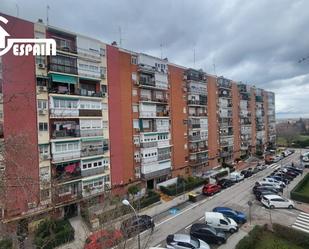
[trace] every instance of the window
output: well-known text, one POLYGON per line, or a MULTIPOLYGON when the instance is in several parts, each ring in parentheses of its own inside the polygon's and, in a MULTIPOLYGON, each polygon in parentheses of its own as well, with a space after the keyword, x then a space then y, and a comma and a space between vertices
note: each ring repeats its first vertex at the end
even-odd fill
POLYGON ((103 111, 107 111, 108 110, 108 106, 107 103, 102 103, 102 109, 103 111))
POLYGON ((43 110, 47 109, 47 100, 38 100, 38 108, 39 110, 43 110))
POLYGON ((133 128, 135 129, 139 129, 139 120, 138 119, 134 119, 133 122, 133 128))
POLYGON ((137 57, 135 56, 131 56, 131 64, 137 65, 137 57))
POLYGON ((50 197, 50 190, 48 189, 44 189, 46 190, 40 190, 40 199, 41 201, 45 201, 49 199, 50 197))
POLYGON ((41 56, 36 56, 36 63, 37 65, 41 64, 45 64, 45 57, 41 56))
POLYGON ((106 50, 104 48, 100 48, 100 54, 101 56, 105 56, 106 54, 106 50))
POLYGON ((136 89, 132 89, 132 96, 137 96, 137 90, 136 89))
POLYGON ((49 153, 49 145, 47 144, 41 144, 43 145, 39 145, 39 151, 40 155, 44 156, 42 155, 48 155, 49 153))
POLYGON ((132 105, 132 108, 133 112, 138 112, 138 105, 132 105))
POLYGON ((39 124, 39 131, 48 131, 48 123, 43 122, 45 123, 41 122, 39 124))
POLYGON ((42 78, 38 77, 36 80, 37 82, 37 86, 47 86, 48 83, 48 79, 46 78, 42 78))
POLYGON ((229 224, 224 220, 220 219, 220 224, 227 225, 229 224))

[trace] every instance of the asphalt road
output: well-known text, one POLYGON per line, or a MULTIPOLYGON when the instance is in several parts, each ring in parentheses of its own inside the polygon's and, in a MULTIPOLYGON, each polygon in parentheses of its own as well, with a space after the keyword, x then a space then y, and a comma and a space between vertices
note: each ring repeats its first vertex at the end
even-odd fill
MULTIPOLYGON (((271 211, 263 207, 255 198, 251 190, 255 183, 257 181, 269 174, 277 167, 284 165, 291 164, 292 161, 297 162, 299 161, 299 153, 295 152, 295 153, 262 171, 229 188, 222 191, 214 196, 204 199, 197 203, 186 202, 179 207, 179 211, 174 214, 167 212, 161 214, 155 217, 156 226, 153 233, 146 231, 141 234, 141 248, 148 248, 152 246, 165 247, 165 240, 168 234, 181 233, 187 233, 190 231, 190 227, 193 223, 204 222, 204 215, 205 211, 210 211, 217 206, 227 206, 246 213, 248 215, 249 211, 248 200, 252 201, 251 214, 252 224, 260 224, 269 223, 270 219, 274 222, 289 226, 294 223, 299 213, 299 210, 276 209, 271 211)), ((293 187, 301 178, 301 176, 299 176, 291 183, 287 190, 285 189, 283 195, 287 196, 293 187)), ((137 238, 133 238, 127 242, 126 248, 137 248, 137 238)), ((216 248, 216 246, 211 246, 211 248, 216 248)))

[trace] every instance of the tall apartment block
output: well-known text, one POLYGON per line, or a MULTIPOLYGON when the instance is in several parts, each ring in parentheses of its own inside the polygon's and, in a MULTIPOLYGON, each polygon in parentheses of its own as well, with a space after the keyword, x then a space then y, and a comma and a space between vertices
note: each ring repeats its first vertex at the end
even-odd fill
POLYGON ((12 38, 53 38, 57 45, 57 55, 45 57, 24 56, 20 57, 13 55, 12 50, 0 59, 0 95, 3 100, 0 104, 0 138, 3 145, 0 169, 5 176, 4 191, 0 192, 0 217, 7 222, 34 216, 41 218, 47 213, 62 217, 68 217, 78 214, 81 207, 90 203, 94 204, 103 203, 105 194, 125 194, 130 185, 139 184, 145 189, 154 189, 162 182, 181 176, 199 176, 235 162, 238 158, 253 154, 275 144, 275 97, 273 93, 226 78, 208 74, 202 71, 174 64, 167 60, 123 49, 76 33, 45 25, 41 22, 33 23, 4 15, 9 21, 5 28, 12 38))
POLYGON ((2 61, 3 93, 4 97, 3 110, 4 129, 3 130, 6 152, 4 163, 6 178, 5 186, 6 190, 1 209, 2 217, 7 220, 20 218, 49 211, 67 217, 78 213, 80 206, 90 198, 92 202, 99 202, 105 191, 109 191, 111 186, 110 165, 107 82, 106 59, 106 45, 97 40, 70 32, 44 25, 42 22, 32 23, 12 17, 6 17, 9 21, 6 29, 13 38, 54 38, 57 45, 57 56, 39 57, 30 56, 20 57, 14 56, 11 52, 3 56, 2 61))

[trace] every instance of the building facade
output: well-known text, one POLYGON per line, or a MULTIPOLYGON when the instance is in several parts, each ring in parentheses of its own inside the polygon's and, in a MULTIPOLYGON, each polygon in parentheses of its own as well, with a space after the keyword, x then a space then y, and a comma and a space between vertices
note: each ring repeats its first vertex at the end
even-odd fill
POLYGON ((224 77, 218 77, 202 71, 173 64, 167 60, 123 49, 113 45, 108 45, 98 40, 54 27, 46 26, 41 22, 33 23, 12 17, 6 16, 9 20, 7 30, 13 38, 53 38, 57 45, 57 56, 39 56, 16 57, 10 52, 0 59, 0 93, 3 100, 0 104, 0 138, 5 145, 0 171, 5 173, 7 181, 0 206, 1 216, 5 221, 16 220, 46 212, 53 212, 60 216, 69 217, 78 214, 81 207, 90 200, 94 204, 104 202, 105 193, 125 194, 130 185, 139 184, 146 189, 154 189, 162 182, 177 177, 200 176, 211 170, 220 168, 259 151, 264 151, 267 146, 275 146, 275 98, 274 93, 233 81, 224 77))

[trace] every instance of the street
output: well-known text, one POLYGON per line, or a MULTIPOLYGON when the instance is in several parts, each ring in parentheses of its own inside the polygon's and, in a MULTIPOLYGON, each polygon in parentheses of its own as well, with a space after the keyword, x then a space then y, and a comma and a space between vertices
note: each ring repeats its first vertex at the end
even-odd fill
MULTIPOLYGON (((188 233, 192 224, 195 223, 204 222, 204 215, 205 211, 210 211, 217 206, 225 206, 244 212, 248 215, 249 211, 248 201, 252 201, 251 216, 252 224, 262 224, 276 222, 284 225, 291 226, 295 221, 300 212, 298 210, 276 209, 270 211, 261 205, 259 201, 255 200, 255 196, 253 195, 251 190, 255 183, 257 181, 269 174, 276 168, 289 164, 293 161, 298 162, 299 156, 297 152, 275 164, 271 165, 266 169, 241 182, 236 184, 230 188, 223 190, 214 196, 208 197, 197 203, 184 203, 174 215, 168 212, 158 215, 154 218, 156 225, 153 233, 151 235, 150 231, 146 231, 141 234, 142 248, 147 248, 152 246, 163 247, 165 246, 165 240, 168 234, 181 233, 188 233)), ((288 197, 290 191, 303 176, 297 176, 288 188, 284 189, 283 195, 288 197)), ((136 238, 128 240, 126 248, 137 248, 136 238)), ((239 229, 246 231, 249 224, 249 215, 248 218, 248 222, 239 229)), ((229 239, 226 244, 221 247, 229 245, 229 239)), ((231 236, 238 236, 239 232, 231 236)), ((211 245, 211 248, 216 248, 216 246, 211 245)))

